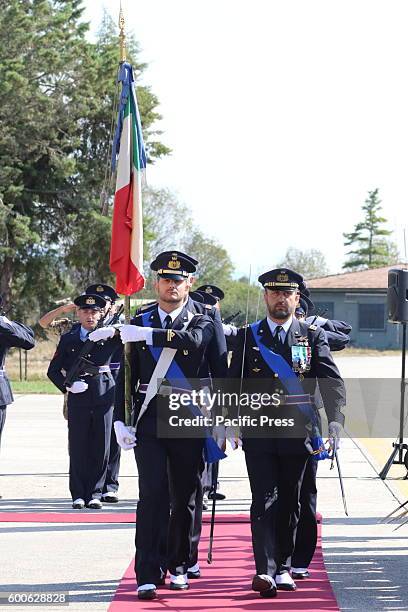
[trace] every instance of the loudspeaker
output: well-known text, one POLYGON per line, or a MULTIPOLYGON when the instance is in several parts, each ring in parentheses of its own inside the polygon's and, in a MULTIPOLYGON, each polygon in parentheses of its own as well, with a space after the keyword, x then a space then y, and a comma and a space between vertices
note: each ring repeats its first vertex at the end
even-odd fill
POLYGON ((388 321, 393 322, 404 323, 408 322, 408 269, 392 269, 388 271, 388 288, 387 295, 388 321))

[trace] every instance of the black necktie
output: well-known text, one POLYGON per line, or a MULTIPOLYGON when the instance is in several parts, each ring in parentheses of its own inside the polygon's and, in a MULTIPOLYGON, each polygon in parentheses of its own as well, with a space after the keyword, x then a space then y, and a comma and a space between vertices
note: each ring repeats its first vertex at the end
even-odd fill
POLYGON ((166 329, 168 329, 172 327, 172 319, 170 315, 167 315, 164 320, 163 328, 166 329))
POLYGON ((281 338, 280 333, 283 329, 284 328, 280 325, 278 325, 275 330, 275 334, 274 338, 275 340, 275 344, 276 348, 281 348, 283 345, 282 339, 281 338))

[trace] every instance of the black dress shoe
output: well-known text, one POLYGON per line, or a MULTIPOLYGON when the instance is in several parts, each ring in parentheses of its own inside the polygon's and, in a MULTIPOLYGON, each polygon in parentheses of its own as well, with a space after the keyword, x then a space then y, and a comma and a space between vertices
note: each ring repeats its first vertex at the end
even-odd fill
POLYGON ((307 570, 300 572, 296 572, 292 570, 291 574, 293 579, 305 579, 310 577, 310 574, 308 570, 307 570))
POLYGON ((93 498, 90 502, 86 504, 86 507, 90 509, 97 509, 99 510, 103 508, 102 502, 98 499, 93 498))
POLYGON ((200 570, 196 571, 187 571, 187 575, 188 579, 197 579, 201 577, 201 575, 200 570))
POLYGON ((252 590, 259 592, 261 597, 270 598, 277 596, 277 591, 274 580, 271 578, 267 578, 260 575, 255 575, 252 582, 252 590))
POLYGON ((178 584, 171 582, 169 586, 170 590, 185 590, 189 589, 189 585, 188 583, 182 584, 178 584))
POLYGON ((152 600, 156 598, 157 598, 157 594, 156 589, 145 589, 147 590, 142 590, 137 592, 138 599, 141 600, 152 600))
POLYGON ((213 500, 215 496, 216 501, 217 500, 222 500, 226 499, 226 495, 222 494, 223 493, 216 492, 215 494, 212 492, 211 491, 208 495, 208 499, 213 500))
POLYGON ((276 587, 272 586, 271 588, 265 591, 261 591, 260 594, 261 597, 266 598, 272 598, 277 597, 277 591, 276 587))
POLYGON ((118 503, 119 501, 119 499, 117 494, 113 492, 109 492, 102 495, 102 501, 108 503, 118 503))

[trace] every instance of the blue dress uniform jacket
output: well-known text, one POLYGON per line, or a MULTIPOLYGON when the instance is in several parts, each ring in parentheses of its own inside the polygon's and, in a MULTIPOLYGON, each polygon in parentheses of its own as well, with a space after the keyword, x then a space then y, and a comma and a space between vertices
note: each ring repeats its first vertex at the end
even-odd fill
MULTIPOLYGON (((62 393, 66 392, 65 383, 65 375, 76 361, 84 343, 80 338, 80 326, 74 326, 72 330, 62 336, 48 368, 47 375, 62 393)), ((82 393, 70 395, 69 400, 77 405, 85 405, 83 406, 106 404, 113 405, 115 383, 112 374, 109 370, 96 376, 79 376, 88 383, 88 390, 82 393)), ((96 366, 109 365, 115 353, 121 344, 119 336, 93 344, 92 349, 85 357, 96 366)))
POLYGON ((14 347, 30 350, 35 346, 34 335, 33 331, 28 327, 19 322, 9 321, 4 317, 0 316, 0 401, 0 407, 10 405, 13 401, 13 397, 9 381, 4 368, 5 361, 8 349, 14 347))
MULTIPOLYGON (((109 367, 110 362, 121 343, 119 335, 111 339, 94 343, 86 357, 95 366, 107 366, 106 371, 89 375, 84 371, 77 377, 88 384, 87 390, 81 393, 68 393, 68 431, 70 460, 69 477, 70 492, 73 500, 80 498, 87 504, 93 499, 101 498, 106 477, 110 448, 115 382, 109 367)), ((78 358, 78 354, 84 345, 80 337, 80 327, 77 326, 61 337, 55 354, 50 363, 47 374, 50 379, 62 392, 66 392, 65 383, 65 375, 78 358)))
MULTIPOLYGON (((186 331, 181 331, 188 318, 188 310, 186 306, 175 320, 172 327, 174 335, 169 341, 168 330, 162 329, 157 304, 149 310, 148 326, 155 328, 153 334, 153 347, 166 347, 178 349, 174 360, 181 369, 186 378, 197 381, 207 369, 206 362, 206 349, 213 337, 214 331, 214 324, 210 317, 202 315, 195 316, 191 321, 186 331)), ((146 343, 142 342, 132 342, 131 347, 131 385, 134 415, 136 421, 145 396, 137 390, 139 385, 148 385, 155 367, 156 363, 146 343)), ((120 367, 115 395, 115 405, 114 420, 125 421, 124 404, 124 367, 120 367)), ((132 319, 131 324, 143 326, 141 313, 132 319)), ((150 414, 148 408, 145 414, 147 418, 150 414)), ((153 400, 150 407, 154 408, 153 400)))
MULTIPOLYGON (((214 333, 206 349, 206 360, 205 358, 206 367, 204 371, 200 372, 200 376, 205 377, 211 376, 213 379, 226 377, 228 373, 228 362, 227 358, 228 354, 225 336, 223 331, 222 322, 219 310, 213 307, 195 301, 189 297, 185 305, 186 310, 194 314, 201 314, 211 318, 214 324, 214 333)), ((146 312, 154 312, 157 308, 157 303, 152 303, 136 312, 136 316, 146 312)))
MULTIPOLYGON (((291 367, 292 361, 291 347, 302 343, 306 337, 311 350, 311 368, 303 374, 302 386, 305 394, 309 393, 313 398, 317 390, 318 383, 327 416, 329 422, 334 421, 344 424, 344 416, 341 410, 345 406, 346 400, 344 383, 331 355, 329 346, 323 330, 319 328, 311 329, 309 325, 294 318, 285 339, 281 354, 291 367)), ((270 379, 270 388, 268 392, 283 390, 279 381, 261 356, 250 328, 243 328, 238 331, 237 338, 237 345, 233 355, 229 373, 231 378, 240 378, 241 374, 245 339, 246 334, 245 362, 243 372, 243 378, 270 379)), ((265 346, 273 349, 274 341, 266 318, 259 322, 258 329, 265 346)))

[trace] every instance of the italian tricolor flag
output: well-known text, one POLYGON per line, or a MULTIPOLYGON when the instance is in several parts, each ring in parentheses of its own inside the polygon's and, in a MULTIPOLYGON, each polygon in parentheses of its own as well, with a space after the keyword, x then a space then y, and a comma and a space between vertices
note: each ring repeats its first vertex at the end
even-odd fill
POLYGON ((143 265, 143 232, 142 209, 142 176, 146 167, 146 159, 140 120, 135 92, 132 66, 125 62, 121 67, 119 79, 122 83, 122 92, 118 123, 113 148, 113 164, 117 163, 117 174, 112 226, 112 233, 110 257, 110 270, 116 274, 116 291, 121 294, 130 295, 144 288, 143 265))

